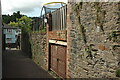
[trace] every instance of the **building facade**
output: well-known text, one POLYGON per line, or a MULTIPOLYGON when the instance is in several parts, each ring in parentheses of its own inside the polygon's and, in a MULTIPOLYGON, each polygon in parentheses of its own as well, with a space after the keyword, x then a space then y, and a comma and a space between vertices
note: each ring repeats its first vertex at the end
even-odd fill
POLYGON ((17 36, 21 34, 21 29, 17 28, 18 27, 13 27, 6 25, 4 25, 3 30, 3 32, 5 40, 6 47, 8 47, 8 44, 11 44, 11 47, 15 47, 16 45, 17 36))

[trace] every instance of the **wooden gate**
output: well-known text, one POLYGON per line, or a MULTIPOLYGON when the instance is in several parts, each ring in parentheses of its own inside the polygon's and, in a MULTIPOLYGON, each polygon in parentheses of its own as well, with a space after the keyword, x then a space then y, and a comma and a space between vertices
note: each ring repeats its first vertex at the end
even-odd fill
POLYGON ((60 76, 64 78, 66 77, 66 57, 67 47, 65 46, 58 45, 52 44, 50 45, 51 51, 51 70, 53 71, 60 76))

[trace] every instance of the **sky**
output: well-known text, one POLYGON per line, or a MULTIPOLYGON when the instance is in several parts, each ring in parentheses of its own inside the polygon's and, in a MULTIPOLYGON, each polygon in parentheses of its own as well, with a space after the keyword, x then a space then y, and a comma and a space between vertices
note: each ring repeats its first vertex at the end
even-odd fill
POLYGON ((29 17, 39 17, 40 15, 41 9, 43 5, 44 4, 50 2, 63 2, 67 3, 67 0, 1 0, 2 8, 2 14, 5 15, 3 14, 9 15, 7 14, 12 15, 14 11, 15 12, 20 11, 21 13, 22 14, 27 15, 29 17))

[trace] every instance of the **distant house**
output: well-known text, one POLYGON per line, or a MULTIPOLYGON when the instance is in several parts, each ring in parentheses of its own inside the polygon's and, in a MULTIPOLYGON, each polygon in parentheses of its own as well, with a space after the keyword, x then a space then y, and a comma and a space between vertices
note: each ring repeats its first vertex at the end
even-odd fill
POLYGON ((9 43, 9 45, 15 46, 17 38, 18 35, 21 34, 21 29, 20 29, 17 27, 13 27, 6 25, 8 24, 3 24, 3 33, 5 37, 5 42, 7 47, 9 43))

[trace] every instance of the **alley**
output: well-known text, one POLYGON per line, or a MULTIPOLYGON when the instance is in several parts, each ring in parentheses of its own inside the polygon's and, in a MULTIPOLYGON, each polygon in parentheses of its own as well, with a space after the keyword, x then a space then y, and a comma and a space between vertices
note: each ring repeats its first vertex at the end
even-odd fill
POLYGON ((6 50, 5 52, 4 50, 3 57, 3 78, 53 78, 47 73, 49 72, 45 71, 34 63, 31 59, 23 55, 22 51, 18 50, 6 50))

